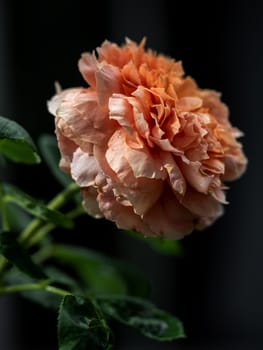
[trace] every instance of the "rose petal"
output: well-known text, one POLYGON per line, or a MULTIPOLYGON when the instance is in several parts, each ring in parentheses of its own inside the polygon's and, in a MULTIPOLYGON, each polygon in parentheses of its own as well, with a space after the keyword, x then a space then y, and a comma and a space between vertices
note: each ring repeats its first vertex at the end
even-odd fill
POLYGON ((90 155, 84 152, 79 148, 74 152, 74 153, 71 165, 71 173, 72 177, 75 181, 80 187, 86 187, 90 186, 95 185, 95 179, 98 174, 101 170, 98 165, 96 158, 92 155, 90 155))
POLYGON ((181 169, 184 176, 187 180, 190 185, 199 192, 207 194, 214 177, 213 175, 206 175, 200 171, 201 167, 201 164, 197 162, 192 162, 189 164, 184 163, 186 162, 180 162, 180 169, 181 169))
POLYGON ((156 233, 156 235, 170 239, 181 239, 186 235, 192 232, 194 228, 194 217, 191 212, 182 206, 174 195, 168 190, 166 190, 160 199, 155 206, 150 209, 146 214, 143 219, 149 226, 152 231, 156 233))
POLYGON ((190 188, 189 187, 184 196, 180 199, 183 206, 192 212, 197 217, 204 218, 208 218, 212 220, 214 220, 218 218, 218 217, 222 215, 222 204, 221 204, 215 199, 210 195, 206 195, 202 193, 196 191, 190 188))
POLYGON ((95 74, 96 80, 96 87, 99 103, 102 106, 108 106, 108 103, 109 99, 113 93, 121 93, 122 91, 121 85, 122 81, 120 70, 116 67, 104 63, 100 65, 99 65, 98 69, 95 74))
POLYGON ((92 143, 96 144, 102 143, 107 139, 112 127, 111 123, 107 116, 106 112, 101 109, 98 105, 96 93, 89 89, 77 89, 79 90, 70 91, 65 95, 57 111, 57 115, 60 123, 58 127, 62 130, 64 135, 85 149, 87 144, 92 143))
POLYGON ((83 53, 81 56, 81 58, 78 63, 78 66, 81 73, 83 77, 90 86, 95 87, 96 85, 95 73, 97 69, 97 62, 94 52, 93 54, 87 53, 83 53))
POLYGON ((100 209, 98 203, 97 198, 98 194, 95 188, 91 187, 89 187, 81 190, 81 191, 83 198, 83 206, 87 213, 93 217, 98 219, 103 217, 103 214, 100 209))
POLYGON ((183 97, 178 100, 176 104, 176 107, 181 110, 186 111, 186 112, 195 110, 201 107, 202 105, 202 99, 198 97, 193 97, 187 96, 189 97, 183 97))

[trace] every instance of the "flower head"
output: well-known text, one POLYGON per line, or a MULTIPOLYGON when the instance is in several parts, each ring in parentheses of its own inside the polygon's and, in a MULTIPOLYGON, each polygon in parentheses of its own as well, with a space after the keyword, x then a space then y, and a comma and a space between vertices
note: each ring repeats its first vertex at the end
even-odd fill
POLYGON ((128 39, 122 47, 105 40, 96 53, 83 53, 79 61, 79 69, 88 86, 63 90, 57 93, 48 103, 50 112, 55 116, 56 133, 61 154, 60 166, 82 188, 83 204, 89 214, 95 217, 104 217, 116 223, 119 228, 135 230, 149 236, 160 236, 172 239, 179 239, 197 229, 202 229, 212 224, 223 212, 223 206, 226 202, 225 195, 225 182, 239 178, 246 169, 247 160, 237 139, 242 133, 231 125, 228 116, 228 108, 220 99, 220 94, 212 90, 200 89, 195 81, 190 77, 185 77, 181 62, 144 48, 145 39, 138 44, 128 39))

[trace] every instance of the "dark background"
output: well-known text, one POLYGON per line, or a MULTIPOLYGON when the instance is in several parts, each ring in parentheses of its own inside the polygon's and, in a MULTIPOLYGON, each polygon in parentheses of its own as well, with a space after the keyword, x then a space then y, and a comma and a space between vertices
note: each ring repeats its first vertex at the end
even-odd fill
MULTIPOLYGON (((242 178, 230 184, 227 197, 231 204, 225 207, 225 215, 206 231, 194 233, 182 241, 185 253, 181 258, 158 255, 142 243, 115 234, 112 225, 102 220, 98 222, 87 217, 76 232, 67 235, 66 240, 86 245, 123 259, 140 267, 152 281, 153 287, 152 300, 159 306, 177 315, 183 321, 187 335, 186 339, 171 343, 157 343, 144 338, 133 331, 121 328, 117 335, 117 350, 157 349, 204 350, 258 350, 263 348, 263 277, 261 272, 263 264, 262 210, 263 130, 262 102, 263 88, 263 1, 220 1, 216 2, 188 1, 127 1, 115 0, 90 2, 57 0, 31 1, 0 0, 0 114, 16 120, 26 128, 36 142, 40 133, 54 133, 54 119, 47 111, 46 102, 54 93, 54 80, 59 81, 63 88, 85 85, 77 69, 77 62, 82 51, 92 51, 106 39, 122 44, 126 36, 137 42, 147 36, 146 46, 182 61, 186 74, 194 77, 201 88, 210 88, 222 92, 222 99, 229 106, 231 123, 245 132, 243 139, 244 150, 249 160, 248 170, 242 178)), ((56 350, 56 318, 41 308, 17 297, 1 297, 0 302, 0 350, 56 350)), ((31 167, 21 166, 12 168, 0 176, 15 183, 36 197, 50 199, 60 188, 44 165, 31 167)))

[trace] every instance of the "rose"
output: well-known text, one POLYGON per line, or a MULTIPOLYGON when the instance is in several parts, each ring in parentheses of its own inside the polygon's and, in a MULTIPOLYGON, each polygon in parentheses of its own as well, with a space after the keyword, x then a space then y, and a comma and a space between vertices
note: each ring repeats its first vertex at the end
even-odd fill
POLYGON ((97 54, 84 53, 79 61, 79 70, 90 87, 68 89, 58 92, 48 103, 50 112, 55 116, 56 133, 61 154, 60 166, 82 188, 83 204, 89 214, 97 218, 104 217, 116 223, 119 228, 135 230, 145 235, 159 236, 172 239, 179 239, 196 229, 202 229, 210 225, 222 215, 225 198, 225 181, 237 179, 246 169, 247 160, 237 139, 242 133, 231 125, 228 116, 228 108, 221 102, 219 93, 212 90, 200 89, 192 78, 184 76, 181 63, 152 51, 144 49, 145 39, 139 45, 127 39, 125 44, 120 47, 113 43, 106 41, 97 50, 97 54))

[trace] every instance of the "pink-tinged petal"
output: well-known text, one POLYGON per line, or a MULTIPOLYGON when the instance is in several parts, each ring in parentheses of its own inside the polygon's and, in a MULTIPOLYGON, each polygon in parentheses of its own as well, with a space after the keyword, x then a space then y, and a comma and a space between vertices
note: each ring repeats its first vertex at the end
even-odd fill
POLYGON ((126 130, 127 134, 127 143, 133 148, 143 148, 144 144, 140 136, 141 134, 144 139, 146 138, 148 143, 152 146, 152 144, 149 140, 150 131, 142 113, 138 117, 137 112, 139 107, 138 102, 135 98, 131 97, 129 98, 122 94, 113 94, 109 101, 109 115, 110 119, 116 120, 119 124, 121 126, 126 130), (142 127, 145 132, 142 132, 142 127))
POLYGON ((220 188, 216 187, 218 188, 212 188, 210 191, 211 196, 217 201, 223 204, 227 204, 229 203, 226 199, 226 195, 224 191, 220 188))
POLYGON ((181 97, 176 103, 176 108, 178 108, 178 109, 186 112, 191 111, 198 109, 202 107, 202 99, 198 97, 181 97))
POLYGON ((222 204, 220 203, 214 198, 210 195, 206 195, 202 193, 195 191, 194 189, 188 188, 184 196, 180 199, 183 206, 193 213, 197 218, 200 217, 200 219, 205 218, 207 218, 213 220, 217 219, 218 217, 222 215, 222 204))
POLYGON ((201 172, 207 174, 207 175, 216 174, 224 174, 225 170, 225 165, 221 159, 217 159, 209 158, 211 159, 203 160, 202 163, 201 168, 201 172))
POLYGON ((78 63, 78 66, 80 71, 82 75, 85 80, 90 86, 95 87, 96 85, 95 73, 97 69, 97 62, 94 52, 93 54, 87 53, 83 53, 78 63))
POLYGON ((114 171, 111 167, 106 158, 106 154, 108 149, 107 145, 104 145, 104 147, 102 147, 98 145, 94 145, 93 152, 93 154, 97 161, 102 171, 105 175, 108 178, 112 179, 117 182, 118 180, 117 174, 114 171))
MULTIPOLYGON (((165 128, 165 132, 167 136, 167 138, 173 142, 173 141, 175 137, 179 132, 180 130, 181 124, 179 120, 178 116, 174 108, 172 110, 168 119, 166 120, 164 128, 165 128)), ((177 144, 180 145, 180 143, 177 144)))
POLYGON ((147 121, 145 117, 143 109, 141 105, 137 99, 135 98, 129 98, 129 102, 133 107, 133 119, 135 127, 135 128, 140 136, 145 139, 146 139, 151 146, 152 144, 149 139, 150 131, 150 129, 147 121))
POLYGON ((108 148, 106 152, 106 158, 108 163, 117 175, 120 180, 126 182, 130 178, 131 174, 136 178, 140 177, 153 178, 157 179, 160 178, 165 178, 165 173, 161 163, 159 159, 152 156, 147 148, 141 149, 134 149, 128 146, 125 133, 121 130, 117 130, 112 136, 108 144, 108 148))
POLYGON ((240 149, 237 149, 235 153, 231 154, 227 154, 224 159, 225 165, 225 172, 222 178, 223 180, 230 181, 237 179, 244 173, 247 167, 248 162, 246 157, 244 155, 240 149))
POLYGON ((159 146, 162 151, 170 152, 175 155, 184 157, 183 156, 184 154, 184 152, 178 148, 174 147, 171 143, 170 140, 166 139, 159 139, 154 137, 150 137, 151 141, 154 143, 158 146, 159 146))
POLYGON ((115 173, 117 178, 124 183, 129 182, 131 177, 133 177, 132 170, 125 156, 123 151, 126 147, 125 141, 125 137, 124 133, 120 130, 116 130, 110 139, 108 143, 108 148, 105 154, 106 161, 110 167, 115 173))
POLYGON ((182 173, 174 158, 170 153, 166 152, 161 152, 161 157, 163 164, 164 167, 167 172, 169 180, 170 183, 173 190, 178 193, 182 195, 184 195, 186 188, 186 183, 182 173))
POLYGON ((183 207, 172 193, 171 191, 167 190, 163 194, 157 203, 144 215, 143 219, 149 226, 152 231, 158 236, 169 239, 181 239, 186 235, 192 232, 194 228, 194 220, 195 216, 192 215, 190 211, 183 207))
POLYGON ((134 178, 134 182, 129 186, 116 186, 116 191, 114 192, 116 196, 116 200, 122 203, 129 203, 133 208, 133 210, 137 215, 142 216, 153 206, 160 196, 162 192, 163 188, 163 181, 143 178, 135 179, 134 178))
POLYGON ((220 99, 221 95, 220 93, 213 90, 211 90, 205 89, 205 90, 198 91, 200 96, 203 100, 203 106, 209 109, 209 113, 213 115, 219 122, 225 125, 230 125, 228 118, 229 112, 228 108, 220 99))
POLYGON ((78 93, 81 88, 69 88, 71 89, 66 89, 57 93, 49 100, 47 102, 48 111, 54 116, 58 115, 57 114, 57 111, 64 99, 70 94, 78 93))
POLYGON ((87 212, 87 213, 93 217, 98 219, 103 217, 104 216, 99 207, 97 199, 98 194, 96 189, 93 187, 89 187, 81 190, 81 191, 83 198, 83 203, 82 203, 84 208, 87 212))
POLYGON ((196 163, 191 162, 190 164, 186 164, 185 162, 180 162, 180 168, 184 176, 187 180, 190 185, 199 192, 207 194, 210 186, 215 176, 211 175, 206 175, 200 172, 200 163, 196 162, 196 163))
POLYGON ((96 87, 99 103, 101 106, 108 107, 109 99, 112 95, 114 93, 121 93, 122 91, 122 79, 120 71, 117 67, 103 63, 99 65, 98 69, 95 74, 96 78, 96 87))
POLYGON ((119 201, 117 201, 110 185, 108 189, 105 187, 103 192, 98 195, 98 201, 99 207, 104 216, 109 220, 115 222, 116 226, 121 229, 132 230, 136 231, 143 234, 153 236, 155 234, 141 218, 139 215, 135 214, 131 206, 126 206, 122 205, 119 201))
POLYGON ((109 100, 109 118, 118 122, 120 126, 124 127, 129 133, 133 133, 134 126, 133 119, 133 109, 126 96, 119 94, 113 94, 111 98, 109 100))
POLYGON ((84 152, 79 148, 74 153, 71 165, 71 174, 74 181, 81 187, 86 187, 95 185, 95 179, 98 174, 101 170, 98 165, 97 161, 93 155, 90 155, 84 152))
POLYGON ((107 140, 111 132, 112 127, 112 123, 108 118, 107 113, 100 108, 98 104, 95 92, 89 89, 80 89, 68 93, 61 102, 56 114, 59 118, 59 123, 58 127, 62 130, 63 134, 80 146, 83 150, 87 149, 89 143, 97 144, 101 144, 106 140, 107 140))
POLYGON ((134 149, 127 146, 126 143, 125 152, 125 158, 127 159, 129 166, 133 169, 133 173, 136 178, 143 177, 155 179, 162 179, 166 178, 164 169, 159 157, 154 157, 147 148, 147 146, 143 149, 134 149))
POLYGON ((74 153, 77 147, 77 145, 72 141, 64 136, 58 128, 56 126, 56 135, 60 152, 61 156, 61 159, 59 165, 60 167, 65 173, 70 174, 70 170, 71 162, 73 157, 73 153, 74 153))

